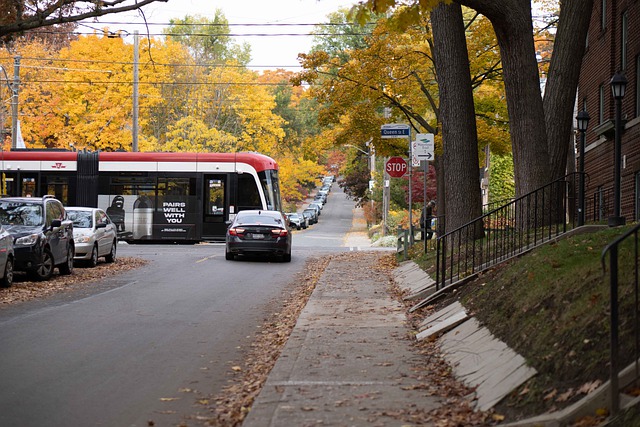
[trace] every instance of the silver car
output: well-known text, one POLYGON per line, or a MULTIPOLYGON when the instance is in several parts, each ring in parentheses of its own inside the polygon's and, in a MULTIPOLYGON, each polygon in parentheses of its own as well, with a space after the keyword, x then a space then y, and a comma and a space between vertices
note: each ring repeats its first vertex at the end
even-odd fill
POLYGON ((107 263, 111 263, 116 260, 117 240, 117 227, 105 212, 104 210, 96 208, 78 207, 67 207, 66 209, 69 219, 73 221, 73 230, 75 246, 75 255, 74 260, 86 262, 91 267, 96 266, 99 258, 104 257, 107 263))
POLYGON ((14 261, 13 237, 4 227, 0 226, 0 287, 9 288, 12 284, 14 275, 13 271, 14 261))

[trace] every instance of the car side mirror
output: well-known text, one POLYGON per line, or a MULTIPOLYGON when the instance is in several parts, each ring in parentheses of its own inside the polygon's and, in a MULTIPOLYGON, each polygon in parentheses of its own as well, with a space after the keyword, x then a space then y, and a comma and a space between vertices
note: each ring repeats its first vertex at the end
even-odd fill
POLYGON ((53 228, 57 228, 61 227, 62 223, 61 220, 57 219, 56 219, 51 222, 51 227, 53 228))
POLYGON ((107 227, 107 224, 105 223, 99 223, 96 225, 96 229, 105 228, 107 227))

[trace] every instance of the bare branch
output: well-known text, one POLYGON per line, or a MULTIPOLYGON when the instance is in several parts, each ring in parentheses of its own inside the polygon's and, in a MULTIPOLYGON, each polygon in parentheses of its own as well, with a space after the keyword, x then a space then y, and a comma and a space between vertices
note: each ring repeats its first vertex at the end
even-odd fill
POLYGON ((13 34, 37 28, 79 21, 104 15, 124 12, 139 9, 143 6, 156 2, 166 2, 169 0, 136 0, 134 4, 126 5, 120 5, 128 0, 117 0, 96 2, 95 0, 59 0, 42 9, 37 9, 32 13, 27 15, 21 14, 12 22, 4 22, 0 27, 0 38, 13 34), (66 15, 64 11, 69 11, 66 15))

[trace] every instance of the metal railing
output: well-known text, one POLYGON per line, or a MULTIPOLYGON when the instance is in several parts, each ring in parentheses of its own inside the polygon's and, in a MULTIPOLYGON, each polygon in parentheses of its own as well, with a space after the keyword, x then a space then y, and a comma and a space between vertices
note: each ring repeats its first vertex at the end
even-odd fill
POLYGON ((613 206, 614 196, 613 187, 601 189, 593 193, 593 196, 587 201, 586 212, 586 217, 595 223, 603 222, 607 222, 608 218, 613 215, 613 206))
POLYGON ((634 382, 636 387, 640 381, 640 337, 638 271, 639 243, 640 223, 633 228, 612 242, 603 249, 601 260, 604 274, 606 277, 607 269, 606 258, 609 254, 610 321, 610 357, 611 413, 614 417, 620 411, 620 390, 634 382), (628 376, 623 377, 623 384, 619 382, 620 366, 632 361, 635 365, 628 376), (632 335, 633 340, 620 340, 621 327, 626 329, 626 336, 632 335), (620 357, 621 353, 624 357, 620 357))
POLYGON ((436 289, 440 289, 476 274, 504 261, 521 254, 541 244, 554 239, 576 226, 578 214, 576 193, 581 173, 573 173, 548 184, 541 188, 490 211, 457 229, 440 236, 437 240, 436 275, 436 289))

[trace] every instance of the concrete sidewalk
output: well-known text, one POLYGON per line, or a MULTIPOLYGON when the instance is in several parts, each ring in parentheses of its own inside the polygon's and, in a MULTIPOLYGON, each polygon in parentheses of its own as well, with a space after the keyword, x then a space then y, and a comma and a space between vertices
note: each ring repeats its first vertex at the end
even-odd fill
POLYGON ((335 256, 329 263, 304 309, 282 353, 244 423, 244 427, 271 426, 308 426, 319 425, 342 426, 402 426, 408 423, 400 419, 401 413, 417 409, 428 410, 439 407, 439 399, 431 395, 413 369, 421 359, 411 347, 411 332, 405 323, 405 308, 391 297, 388 288, 392 282, 389 273, 374 270, 384 253, 377 252, 359 252, 335 256), (358 256, 357 263, 349 258, 358 256))

